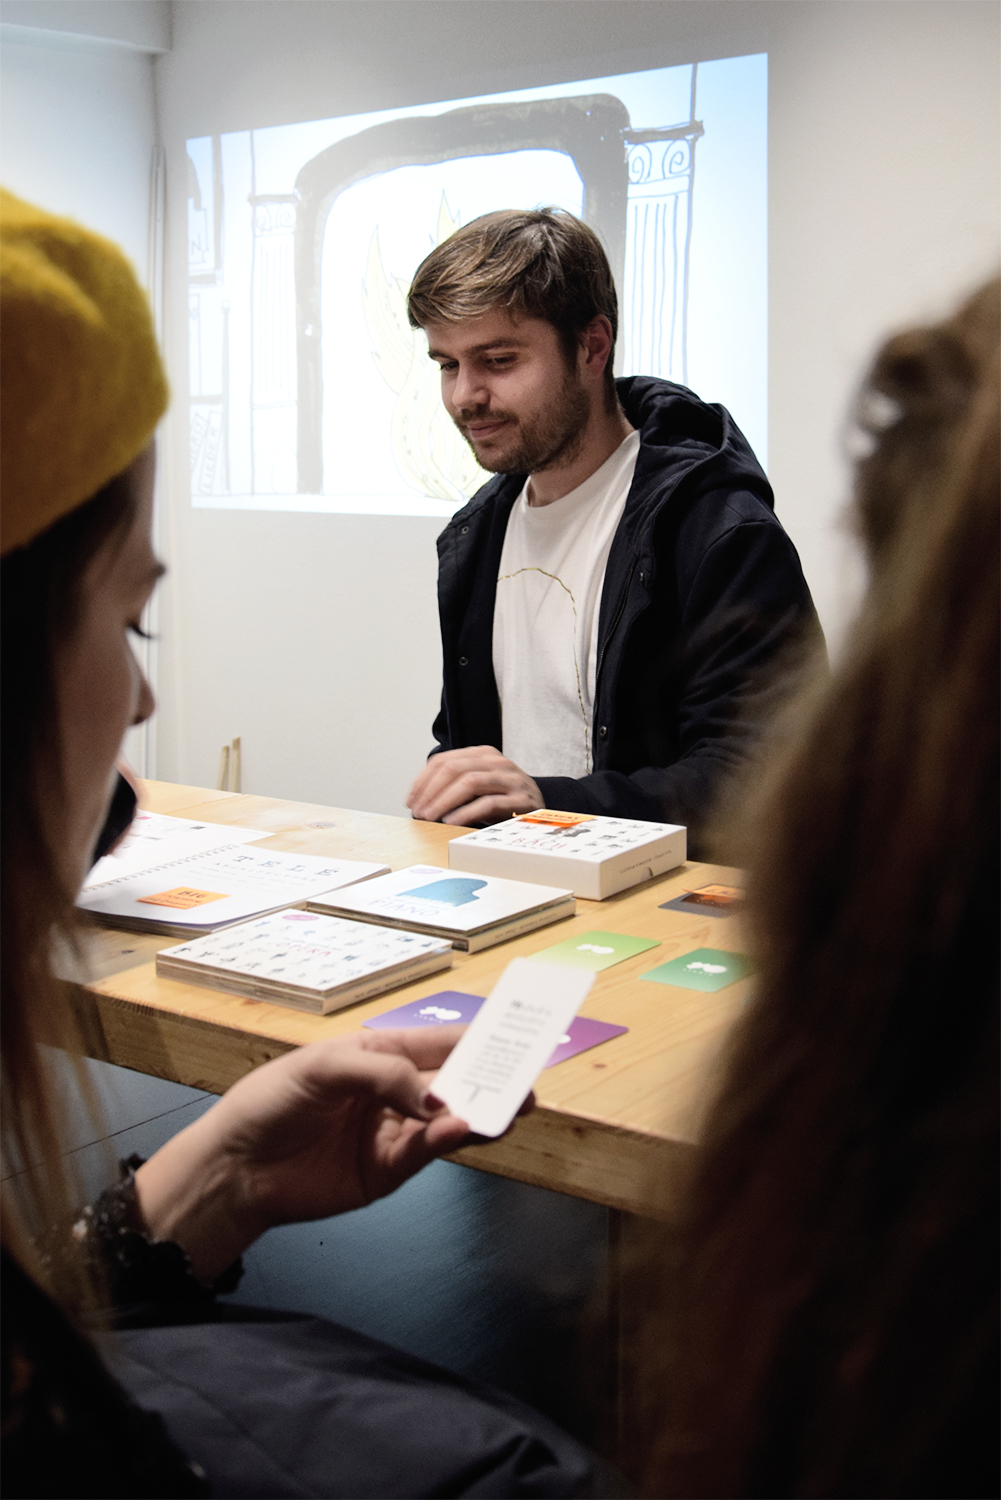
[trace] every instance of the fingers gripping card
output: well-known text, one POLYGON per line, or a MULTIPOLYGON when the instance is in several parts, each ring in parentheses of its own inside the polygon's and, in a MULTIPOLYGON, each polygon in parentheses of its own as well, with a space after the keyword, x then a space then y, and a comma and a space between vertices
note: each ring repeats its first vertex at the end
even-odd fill
POLYGON ((477 1134, 495 1138, 507 1129, 536 1079, 546 1065, 594 983, 593 972, 517 958, 510 963, 439 1072, 432 1086, 434 1093, 477 1134))

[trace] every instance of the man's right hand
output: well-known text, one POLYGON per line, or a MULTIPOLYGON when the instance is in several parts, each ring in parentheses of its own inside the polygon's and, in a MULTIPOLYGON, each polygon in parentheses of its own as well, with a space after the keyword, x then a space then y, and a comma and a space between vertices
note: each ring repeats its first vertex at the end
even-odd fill
POLYGON ((534 780, 492 746, 483 745, 442 752, 431 757, 411 788, 406 804, 415 819, 438 821, 461 826, 478 826, 498 822, 517 814, 536 810, 544 806, 544 799, 534 780))

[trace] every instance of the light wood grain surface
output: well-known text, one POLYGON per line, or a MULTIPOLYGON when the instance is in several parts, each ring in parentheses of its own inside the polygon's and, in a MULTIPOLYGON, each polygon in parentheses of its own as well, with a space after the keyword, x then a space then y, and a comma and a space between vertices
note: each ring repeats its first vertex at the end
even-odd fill
MULTIPOLYGON (((486 995, 509 961, 594 928, 655 939, 660 945, 599 974, 581 1014, 628 1026, 627 1033, 542 1073, 536 1088, 538 1107, 499 1142, 462 1148, 454 1160, 647 1216, 668 1217, 688 1167, 721 1045, 747 997, 751 979, 710 994, 642 981, 641 974, 699 946, 744 951, 739 918, 702 917, 658 909, 660 903, 708 882, 739 883, 739 871, 693 863, 600 903, 579 900, 577 916, 475 955, 456 952, 453 969, 325 1018, 156 977, 153 958, 177 939, 95 929, 90 940, 91 972, 98 977, 77 995, 92 1056, 218 1093, 253 1067, 299 1044, 354 1029, 369 1016, 448 987, 486 995)), ((142 801, 152 810, 219 824, 259 828, 268 835, 265 847, 336 857, 378 860, 398 869, 417 862, 447 865, 446 843, 462 829, 311 804, 146 782, 142 801)))

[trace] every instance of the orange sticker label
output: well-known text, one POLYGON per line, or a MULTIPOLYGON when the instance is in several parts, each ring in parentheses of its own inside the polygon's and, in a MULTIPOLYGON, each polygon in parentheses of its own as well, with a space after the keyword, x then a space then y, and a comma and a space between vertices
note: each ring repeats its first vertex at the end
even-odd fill
POLYGON ((162 893, 147 895, 136 900, 143 903, 178 909, 190 909, 214 901, 227 898, 226 893, 218 893, 190 888, 180 887, 162 893))
POLYGON ((563 827, 567 827, 588 821, 594 821, 594 815, 590 815, 541 809, 521 816, 517 820, 522 821, 563 827))

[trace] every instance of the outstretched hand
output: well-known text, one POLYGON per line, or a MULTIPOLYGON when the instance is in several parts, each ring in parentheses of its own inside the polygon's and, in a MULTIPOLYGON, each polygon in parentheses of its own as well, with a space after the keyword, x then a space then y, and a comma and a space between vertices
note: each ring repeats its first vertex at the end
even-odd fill
POLYGON ((476 746, 438 753, 432 756, 413 784, 406 803, 414 818, 464 826, 485 825, 544 807, 544 800, 536 781, 492 746, 476 746))
POLYGON ((247 1074, 206 1114, 171 1141, 136 1173, 139 1208, 152 1235, 178 1241, 190 1256, 195 1274, 210 1281, 264 1230, 280 1223, 321 1218, 358 1208, 390 1192, 434 1158, 454 1150, 469 1133, 466 1123, 448 1113, 428 1092, 429 1083, 463 1031, 458 1025, 395 1031, 361 1031, 297 1049, 247 1074))

